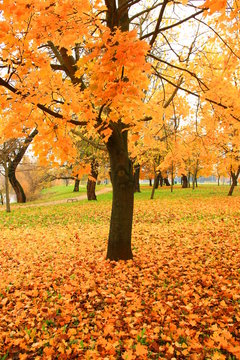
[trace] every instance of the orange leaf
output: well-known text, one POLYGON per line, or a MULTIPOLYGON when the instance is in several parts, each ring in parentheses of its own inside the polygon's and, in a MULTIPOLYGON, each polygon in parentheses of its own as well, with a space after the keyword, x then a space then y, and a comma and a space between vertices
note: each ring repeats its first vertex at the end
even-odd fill
POLYGON ((136 355, 139 356, 143 356, 147 354, 148 352, 147 347, 138 343, 136 346, 136 355))

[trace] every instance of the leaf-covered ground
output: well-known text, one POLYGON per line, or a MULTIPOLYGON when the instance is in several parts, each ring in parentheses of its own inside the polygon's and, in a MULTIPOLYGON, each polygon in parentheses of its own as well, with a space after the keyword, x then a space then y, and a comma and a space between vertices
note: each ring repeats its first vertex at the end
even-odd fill
POLYGON ((10 214, 1 213, 0 266, 0 359, 193 359, 240 359, 240 196, 230 197, 208 194, 208 196, 191 198, 183 195, 164 197, 151 201, 140 197, 136 202, 133 236, 134 261, 116 263, 105 260, 107 236, 111 204, 109 200, 90 203, 80 203, 29 209, 17 209, 10 214))

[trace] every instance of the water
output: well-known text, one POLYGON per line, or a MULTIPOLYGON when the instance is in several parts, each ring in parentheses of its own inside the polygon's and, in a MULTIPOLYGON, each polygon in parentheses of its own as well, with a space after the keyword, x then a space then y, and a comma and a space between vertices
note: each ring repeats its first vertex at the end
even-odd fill
MULTIPOLYGON (((14 194, 10 194, 10 203, 16 203, 17 202, 16 195, 14 194)), ((4 193, 3 197, 4 205, 6 202, 6 197, 4 193)))

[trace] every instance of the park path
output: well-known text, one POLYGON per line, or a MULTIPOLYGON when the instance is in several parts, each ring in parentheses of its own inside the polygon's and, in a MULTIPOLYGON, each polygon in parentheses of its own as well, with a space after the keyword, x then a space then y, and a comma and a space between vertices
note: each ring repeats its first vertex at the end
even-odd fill
MULTIPOLYGON (((70 197, 65 199, 57 200, 46 202, 39 203, 29 204, 28 203, 19 205, 14 205, 13 209, 20 208, 34 207, 38 207, 54 205, 67 203, 80 201, 81 200, 86 200, 87 198, 87 194, 81 194, 83 195, 76 196, 71 198, 71 195, 70 197), (74 199, 73 201, 70 199, 74 199)), ((97 196, 102 194, 107 193, 112 191, 112 188, 110 187, 106 187, 108 188, 104 188, 96 192, 96 194, 97 196)), ((0 209, 1 210, 5 210, 5 206, 1 206, 0 209)))

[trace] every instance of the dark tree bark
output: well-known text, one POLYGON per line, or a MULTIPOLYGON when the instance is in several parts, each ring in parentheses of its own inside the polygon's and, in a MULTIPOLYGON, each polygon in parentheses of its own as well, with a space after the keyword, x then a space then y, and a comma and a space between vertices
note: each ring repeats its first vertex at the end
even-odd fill
POLYGON ((169 181, 167 177, 166 176, 163 180, 166 186, 171 186, 169 181))
POLYGON ((218 174, 218 186, 220 186, 220 176, 218 174))
POLYGON ((16 177, 16 171, 17 167, 21 161, 26 152, 28 147, 34 138, 38 133, 38 129, 34 129, 31 134, 27 137, 25 139, 23 143, 19 148, 16 154, 13 159, 13 160, 9 161, 8 176, 10 182, 16 194, 18 204, 19 203, 25 203, 26 201, 26 196, 22 187, 16 177))
MULTIPOLYGON (((111 124, 112 134, 109 138, 107 144, 107 148, 110 160, 110 169, 113 192, 112 208, 108 243, 107 258, 111 260, 127 260, 133 257, 131 246, 132 220, 133 218, 134 192, 134 184, 133 167, 128 152, 128 132, 123 124, 120 122, 111 124)), ((122 31, 129 31, 129 26, 128 7, 125 0, 118 0, 118 8, 122 9, 120 15, 116 10, 116 5, 114 1, 106 2, 107 8, 107 25, 112 31, 116 25, 120 27, 122 31)))
POLYGON ((161 181, 161 173, 155 173, 154 181, 153 185, 150 199, 154 199, 155 190, 158 188, 159 180, 160 179, 161 181))
POLYGON ((10 166, 8 177, 11 184, 13 188, 16 195, 17 201, 17 203, 25 203, 26 201, 26 196, 24 191, 20 183, 17 179, 15 173, 15 169, 11 167, 10 166))
POLYGON ((197 161, 196 168, 192 176, 192 188, 194 191, 195 187, 199 186, 198 185, 197 181, 198 167, 198 159, 197 161))
POLYGON ((162 178, 161 173, 159 173, 155 175, 154 182, 154 188, 157 189, 158 189, 160 181, 162 178))
POLYGON ((171 174, 171 192, 173 192, 174 180, 174 168, 173 163, 172 161, 171 174))
POLYGON ((80 180, 78 177, 78 175, 76 179, 75 177, 74 188, 73 192, 79 192, 79 188, 80 180))
POLYGON ((151 188, 152 184, 152 180, 153 179, 149 178, 149 185, 151 188))
POLYGON ((98 163, 94 157, 91 162, 91 173, 89 179, 88 177, 87 188, 87 197, 89 201, 92 200, 97 200, 95 189, 96 189, 96 185, 98 174, 98 163))
POLYGON ((6 208, 6 212, 10 212, 11 211, 10 206, 10 199, 9 182, 8 175, 9 167, 8 158, 6 148, 6 143, 4 143, 3 148, 4 146, 4 150, 2 155, 3 159, 4 175, 5 184, 6 208))
POLYGON ((182 181, 182 188, 187 188, 188 186, 188 179, 186 175, 182 174, 181 183, 182 181))
POLYGON ((231 173, 231 180, 232 178, 231 186, 228 193, 228 196, 232 196, 235 186, 237 186, 237 180, 240 173, 240 166, 239 166, 237 171, 235 174, 232 170, 231 173))
POLYGON ((162 174, 160 172, 159 177, 160 188, 161 186, 162 188, 164 181, 162 174))
POLYGON ((5 185, 6 201, 6 212, 10 212, 11 211, 10 206, 10 196, 8 176, 8 168, 6 164, 5 171, 5 185))
POLYGON ((139 183, 140 177, 140 166, 141 165, 138 164, 134 165, 134 192, 140 192, 138 193, 142 192, 140 190, 140 181, 139 183))
POLYGON ((190 185, 190 180, 191 176, 189 171, 187 180, 188 182, 188 188, 190 188, 191 184, 190 185))
POLYGON ((132 221, 133 217, 134 193, 134 180, 132 163, 129 158, 127 141, 128 133, 127 131, 121 131, 124 129, 124 125, 119 122, 118 124, 112 124, 113 131, 107 143, 107 147, 110 159, 111 175, 111 179, 113 190, 113 196, 110 229, 108 243, 107 258, 111 260, 127 260, 133 257, 131 246, 132 221))
POLYGON ((96 191, 95 193, 96 186, 96 182, 94 180, 90 179, 88 179, 87 186, 87 197, 89 201, 93 200, 97 200, 96 191))

